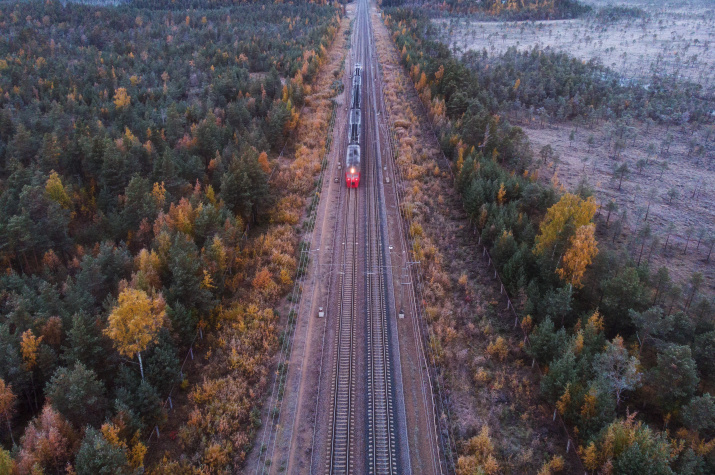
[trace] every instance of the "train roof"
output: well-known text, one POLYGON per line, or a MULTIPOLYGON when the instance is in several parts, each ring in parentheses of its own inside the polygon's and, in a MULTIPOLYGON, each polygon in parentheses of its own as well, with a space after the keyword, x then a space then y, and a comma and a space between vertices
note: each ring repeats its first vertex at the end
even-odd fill
POLYGON ((352 144, 348 146, 347 150, 346 165, 349 166, 359 166, 360 162, 360 145, 352 144))

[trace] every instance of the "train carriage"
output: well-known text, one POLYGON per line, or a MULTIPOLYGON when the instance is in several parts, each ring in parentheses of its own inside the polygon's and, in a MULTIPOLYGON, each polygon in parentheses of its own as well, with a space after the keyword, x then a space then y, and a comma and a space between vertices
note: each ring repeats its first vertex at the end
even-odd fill
POLYGON ((353 87, 353 93, 352 108, 355 109, 359 110, 360 108, 360 85, 357 85, 353 87))
POLYGON ((360 102, 361 78, 361 66, 358 62, 355 67, 355 71, 353 76, 352 102, 351 109, 360 109, 360 102))
POLYGON ((350 144, 359 144, 360 142, 361 113, 360 109, 352 109, 350 113, 350 144))

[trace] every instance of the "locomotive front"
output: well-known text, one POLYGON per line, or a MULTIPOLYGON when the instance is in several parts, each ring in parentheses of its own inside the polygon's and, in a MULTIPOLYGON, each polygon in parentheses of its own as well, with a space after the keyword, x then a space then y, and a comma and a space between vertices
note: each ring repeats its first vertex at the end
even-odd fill
POLYGON ((356 144, 352 144, 348 146, 346 164, 346 172, 345 176, 346 180, 346 184, 348 188, 356 188, 359 186, 360 176, 360 146, 356 144))

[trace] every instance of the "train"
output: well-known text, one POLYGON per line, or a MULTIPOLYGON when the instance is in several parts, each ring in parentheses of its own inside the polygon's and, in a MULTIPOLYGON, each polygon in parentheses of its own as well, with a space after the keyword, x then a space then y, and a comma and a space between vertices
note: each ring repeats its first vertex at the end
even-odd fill
POLYGON ((360 94, 362 74, 362 67, 360 63, 356 63, 353 76, 351 106, 349 121, 349 143, 347 149, 345 163, 346 169, 345 174, 346 186, 349 188, 358 188, 360 180, 361 160, 360 134, 361 130, 361 94, 360 94))

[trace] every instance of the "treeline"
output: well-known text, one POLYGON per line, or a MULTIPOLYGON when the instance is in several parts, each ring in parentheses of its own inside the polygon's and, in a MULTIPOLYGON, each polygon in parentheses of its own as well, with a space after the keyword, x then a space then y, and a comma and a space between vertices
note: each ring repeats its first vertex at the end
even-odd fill
POLYGON ((443 1, 421 0, 382 0, 381 5, 386 8, 391 7, 417 7, 431 15, 457 15, 461 16, 468 15, 473 19, 484 20, 516 21, 533 20, 552 20, 576 18, 592 11, 591 7, 576 0, 451 0, 443 1))
POLYGON ((642 9, 638 7, 633 7, 618 5, 610 5, 597 9, 592 15, 596 20, 602 23, 612 23, 620 21, 643 19, 648 17, 647 13, 642 9))
MULTIPOLYGON (((522 327, 531 335, 527 353, 547 369, 541 384, 543 397, 556 406, 579 443, 578 451, 587 470, 608 473, 712 473, 715 468, 715 401, 709 393, 715 378, 715 328, 713 303, 700 293, 704 277, 696 272, 684 288, 673 284, 665 267, 652 272, 645 258, 636 262, 626 254, 599 249, 596 239, 596 205, 589 189, 583 186, 573 194, 540 184, 530 166, 532 157, 525 133, 505 120, 501 95, 515 94, 522 87, 516 80, 508 79, 509 89, 492 86, 500 73, 490 73, 482 63, 467 64, 453 57, 448 48, 430 38, 428 17, 407 9, 386 10, 386 20, 418 92, 436 126, 444 154, 453 161, 457 186, 469 217, 481 232, 481 240, 490 248, 504 282, 523 316, 522 327)), ((458 473, 466 473, 466 467, 457 467, 458 473)), ((519 71, 518 61, 511 67, 519 71)))
MULTIPOLYGON (((548 120, 562 120, 579 118, 591 122, 602 119, 610 120, 629 117, 669 124, 682 124, 690 122, 713 122, 711 113, 715 105, 715 98, 705 93, 700 84, 684 82, 678 78, 666 77, 654 72, 646 85, 633 81, 627 81, 595 60, 586 63, 565 53, 535 48, 529 51, 520 51, 512 47, 501 55, 490 57, 485 50, 480 52, 470 51, 463 56, 463 65, 476 80, 469 87, 488 90, 488 105, 504 111, 524 111, 533 119, 548 120)), ((465 111, 468 105, 458 91, 453 94, 446 90, 447 105, 457 113, 465 111)), ((424 35, 433 39, 433 26, 428 26, 424 35)))
POLYGON ((295 172, 278 172, 274 189, 267 181, 277 166, 268 155, 281 149, 298 122, 300 106, 339 26, 339 9, 314 5, 245 5, 203 10, 137 8, 129 5, 107 8, 51 1, 0 3, 0 216, 0 442, 0 473, 135 473, 142 469, 148 434, 168 417, 163 402, 174 385, 187 390, 193 409, 176 442, 184 455, 180 461, 164 460, 155 473, 193 473, 196 467, 229 474, 243 461, 258 421, 255 416, 267 377, 269 358, 277 343, 276 317, 271 305, 293 282, 297 241, 293 226, 299 222, 305 195, 313 187, 313 163, 300 163, 295 172), (180 364, 202 328, 208 361, 202 384, 191 389, 180 364), (248 233, 250 225, 263 229, 260 235, 248 233))

